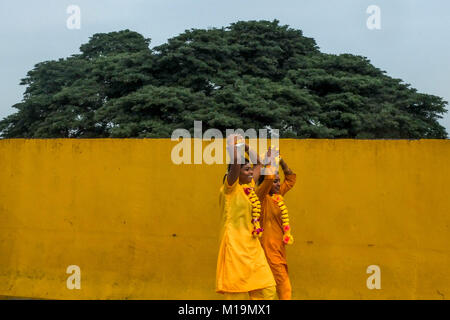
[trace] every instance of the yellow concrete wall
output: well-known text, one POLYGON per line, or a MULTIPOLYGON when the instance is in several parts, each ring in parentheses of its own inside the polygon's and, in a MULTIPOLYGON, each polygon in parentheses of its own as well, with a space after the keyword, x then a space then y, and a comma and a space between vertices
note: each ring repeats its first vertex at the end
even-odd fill
MULTIPOLYGON (((177 143, 166 139, 18 140, 0 140, 0 295, 57 299, 221 299, 214 291, 219 224, 218 193, 226 165, 173 165, 170 159, 171 149, 177 143), (81 269, 81 290, 66 289, 66 267, 77 264, 81 269)), ((450 140, 380 140, 376 141, 348 140, 281 140, 282 155, 298 176, 297 186, 286 196, 296 243, 287 249, 294 299, 441 299, 450 297, 450 231, 450 140), (369 290, 366 286, 368 265, 378 265, 381 269, 381 290, 369 290)))

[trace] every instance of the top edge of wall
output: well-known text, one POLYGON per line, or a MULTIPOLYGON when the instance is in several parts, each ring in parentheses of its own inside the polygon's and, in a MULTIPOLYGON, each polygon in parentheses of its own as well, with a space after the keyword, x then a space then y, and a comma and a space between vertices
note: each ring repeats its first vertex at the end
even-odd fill
MULTIPOLYGON (((8 138, 4 139, 0 138, 0 142, 5 141, 40 141, 38 140, 47 141, 63 141, 67 140, 76 141, 85 141, 108 140, 162 140, 179 141, 181 137, 177 139, 165 138, 8 138)), ((443 141, 448 142, 450 139, 428 139, 424 138, 418 139, 402 139, 398 138, 386 139, 365 139, 343 138, 335 138, 337 139, 329 138, 280 138, 279 140, 295 141, 299 140, 300 141, 443 141)), ((200 138, 189 138, 195 140, 200 138)), ((211 141, 208 139, 203 139, 206 141, 211 141)), ((271 140, 268 137, 267 140, 271 140)), ((224 137, 220 139, 225 139, 224 137)))

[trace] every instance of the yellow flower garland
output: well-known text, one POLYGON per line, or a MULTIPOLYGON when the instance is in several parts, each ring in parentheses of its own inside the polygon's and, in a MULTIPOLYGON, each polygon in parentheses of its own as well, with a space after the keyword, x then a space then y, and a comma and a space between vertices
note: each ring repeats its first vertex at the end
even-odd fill
POLYGON ((252 223, 254 227, 254 228, 252 232, 253 237, 261 237, 262 235, 263 228, 261 228, 260 223, 261 208, 261 204, 259 199, 255 192, 254 188, 247 185, 243 185, 244 191, 249 198, 250 201, 252 205, 252 223))
POLYGON ((273 196, 272 194, 272 199, 277 203, 280 208, 281 212, 281 216, 284 235, 283 236, 283 242, 286 244, 292 244, 294 241, 294 239, 290 232, 291 230, 289 223, 289 219, 287 207, 282 196, 279 194, 274 194, 273 196))

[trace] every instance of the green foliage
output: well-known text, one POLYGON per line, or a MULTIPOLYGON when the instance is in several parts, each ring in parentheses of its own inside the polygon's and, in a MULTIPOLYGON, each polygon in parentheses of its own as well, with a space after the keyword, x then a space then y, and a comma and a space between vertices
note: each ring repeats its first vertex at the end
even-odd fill
POLYGON ((303 36, 301 31, 280 25, 275 21, 239 21, 225 28, 191 29, 169 40, 165 44, 149 49, 150 40, 137 33, 128 30, 103 34, 96 34, 80 48, 81 53, 64 59, 39 63, 20 83, 27 86, 23 101, 13 106, 19 111, 0 121, 0 132, 3 138, 23 137, 42 138, 71 137, 169 137, 175 128, 192 128, 194 119, 203 121, 203 129, 216 128, 224 131, 228 128, 278 128, 282 137, 307 138, 447 138, 447 132, 437 121, 446 111, 446 101, 439 97, 420 93, 398 79, 393 79, 371 64, 367 58, 350 54, 334 55, 321 53, 314 40, 303 36))

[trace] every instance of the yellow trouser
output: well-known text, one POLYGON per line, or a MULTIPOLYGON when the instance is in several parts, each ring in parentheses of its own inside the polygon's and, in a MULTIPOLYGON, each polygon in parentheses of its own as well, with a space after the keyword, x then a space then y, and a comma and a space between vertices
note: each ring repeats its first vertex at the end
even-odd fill
POLYGON ((267 287, 262 289, 254 290, 249 292, 235 293, 224 293, 225 299, 228 300, 274 300, 276 296, 276 290, 275 286, 271 286, 273 287, 267 287))

